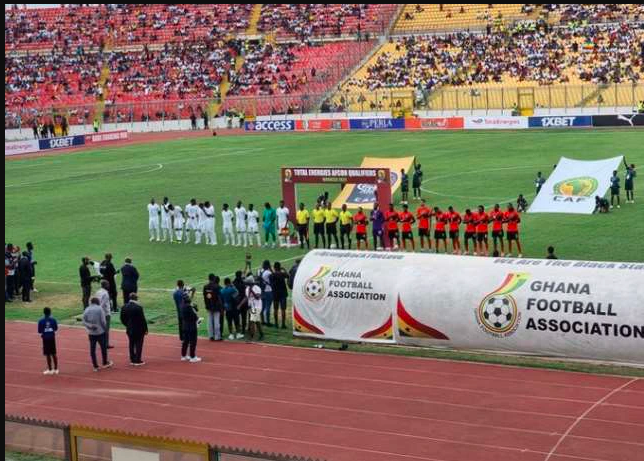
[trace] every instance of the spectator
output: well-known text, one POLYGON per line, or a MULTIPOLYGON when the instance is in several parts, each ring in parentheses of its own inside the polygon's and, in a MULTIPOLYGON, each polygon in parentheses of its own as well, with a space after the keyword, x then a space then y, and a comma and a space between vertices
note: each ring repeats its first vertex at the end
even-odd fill
POLYGON ((20 282, 22 297, 22 301, 29 303, 31 302, 30 296, 32 276, 32 268, 28 252, 24 251, 18 263, 19 270, 20 276, 20 282))
POLYGON ((270 309, 273 302, 273 294, 270 280, 272 272, 269 260, 265 260, 262 264, 262 266, 259 272, 259 285, 262 290, 262 324, 268 326, 273 326, 270 322, 270 309))
POLYGON ((131 258, 125 258, 125 264, 121 267, 120 271, 122 278, 121 282, 121 286, 123 297, 123 303, 126 304, 130 298, 130 294, 138 292, 138 287, 139 273, 135 266, 133 266, 131 258))
POLYGON ((117 299, 116 276, 120 271, 116 270, 112 262, 113 257, 111 253, 106 253, 104 259, 100 265, 100 272, 103 279, 109 283, 108 291, 110 296, 111 302, 111 308, 113 312, 118 312, 117 299))
POLYGON ((236 301, 240 319, 241 329, 242 336, 246 334, 247 330, 248 312, 248 305, 247 301, 245 297, 245 290, 246 286, 244 280, 242 271, 236 271, 235 276, 232 282, 238 293, 236 301))
POLYGON ((9 242, 5 247, 5 302, 12 302, 14 297, 14 276, 15 274, 17 261, 15 259, 13 255, 13 245, 9 242))
POLYGON ((148 327, 142 306, 138 303, 138 295, 135 293, 130 293, 130 300, 121 310, 120 318, 122 323, 125 327, 129 342, 129 353, 131 366, 143 366, 145 363, 142 359, 142 354, 144 341, 144 337, 148 334, 148 327))
POLYGON ((106 323, 104 311, 101 307, 97 298, 92 298, 89 305, 85 310, 83 316, 83 323, 89 336, 90 350, 90 354, 94 372, 100 371, 96 355, 96 345, 99 344, 102 358, 102 368, 110 368, 114 364, 108 359, 107 346, 105 339, 105 333, 106 323))
POLYGON ((555 250, 553 246, 549 246, 547 249, 547 254, 546 259, 558 259, 556 255, 555 254, 555 250))
POLYGON ((101 280, 100 285, 101 288, 96 292, 95 296, 99 301, 99 303, 105 314, 106 322, 105 335, 105 339, 108 349, 115 347, 109 343, 110 338, 109 333, 111 326, 111 314, 112 310, 111 305, 111 300, 109 292, 109 282, 106 280, 101 280))
POLYGON ((177 315, 179 335, 179 339, 183 342, 183 327, 182 322, 181 307, 183 303, 183 299, 184 295, 188 295, 192 300, 192 295, 194 295, 195 289, 191 287, 191 290, 186 290, 183 280, 178 280, 177 285, 173 293, 173 300, 175 304, 177 315))
POLYGON ((44 317, 39 320, 38 325, 38 332, 41 336, 43 345, 43 354, 45 355, 47 364, 47 370, 43 371, 44 376, 45 375, 59 374, 55 336, 58 329, 57 320, 51 316, 51 310, 48 306, 43 309, 44 317))
POLYGON ((89 257, 83 257, 81 261, 81 265, 79 269, 80 282, 82 290, 82 304, 84 308, 88 308, 91 294, 91 282, 97 281, 97 277, 91 275, 91 272, 89 268, 90 262, 89 257))
POLYGON ((207 312, 207 328, 210 341, 218 341, 222 340, 222 330, 221 325, 223 321, 222 316, 222 311, 221 288, 219 284, 220 280, 216 275, 211 273, 208 277, 208 282, 203 289, 204 304, 207 312))
POLYGON ((31 291, 36 293, 39 291, 35 287, 35 274, 36 276, 35 266, 37 265, 37 261, 35 260, 33 252, 34 246, 32 242, 27 242, 26 246, 30 263, 31 263, 31 284, 30 282, 31 291))
POLYGON ((224 287, 221 291, 221 299, 225 311, 229 334, 228 339, 231 340, 244 338, 242 332, 241 334, 239 319, 239 312, 237 308, 239 293, 229 278, 224 278, 224 287), (233 329, 233 324, 234 326, 234 332, 233 329))
POLYGON ((270 277, 270 283, 272 288, 274 313, 275 327, 279 327, 278 316, 279 311, 281 311, 282 317, 281 328, 286 330, 286 309, 288 293, 287 287, 288 273, 284 270, 279 262, 274 262, 274 269, 270 277))
POLYGON ((183 336, 181 355, 181 360, 193 363, 201 362, 202 359, 196 355, 197 335, 197 328, 200 320, 197 315, 197 308, 196 304, 193 304, 188 293, 184 293, 181 309, 183 336), (189 349, 189 356, 188 353, 188 347, 189 349))
POLYGON ((245 280, 246 287, 245 292, 245 301, 248 303, 250 316, 249 319, 249 335, 248 337, 251 341, 255 339, 255 332, 257 331, 259 340, 262 340, 264 336, 262 330, 262 291, 259 285, 253 276, 248 276, 245 280))

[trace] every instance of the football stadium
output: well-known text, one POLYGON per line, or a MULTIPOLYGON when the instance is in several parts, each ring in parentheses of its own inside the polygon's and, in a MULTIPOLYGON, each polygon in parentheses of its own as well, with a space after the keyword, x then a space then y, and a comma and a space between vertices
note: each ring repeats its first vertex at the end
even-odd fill
POLYGON ((644 163, 644 7, 640 4, 9 4, 5 6, 5 459, 15 461, 314 461, 635 461, 644 459, 644 213, 637 172, 644 163))

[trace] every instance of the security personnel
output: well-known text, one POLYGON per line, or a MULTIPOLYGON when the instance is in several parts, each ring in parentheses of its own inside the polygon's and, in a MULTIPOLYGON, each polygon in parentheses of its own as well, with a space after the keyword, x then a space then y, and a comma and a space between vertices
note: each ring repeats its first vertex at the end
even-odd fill
POLYGON ((315 208, 312 213, 313 217, 314 225, 315 247, 318 248, 319 238, 321 235, 323 247, 326 248, 325 227, 324 229, 325 217, 325 210, 321 206, 319 200, 315 208))
POLYGON ((340 223, 340 234, 341 248, 345 250, 345 235, 348 243, 348 249, 351 249, 351 235, 352 229, 353 217, 352 213, 347 210, 347 205, 343 203, 341 211, 339 215, 340 223))
POLYGON ((309 226, 310 216, 309 212, 305 208, 304 203, 300 203, 299 208, 296 214, 296 220, 299 237, 300 244, 300 248, 303 249, 304 247, 304 243, 306 240, 307 249, 310 249, 309 232, 309 226))
POLYGON ((96 117, 93 122, 93 128, 95 133, 97 133, 99 130, 99 121, 96 117))
POLYGON ((335 248, 339 248, 339 244, 337 232, 337 223, 339 219, 339 213, 332 208, 332 204, 330 202, 327 204, 327 208, 324 212, 325 222, 325 229, 327 236, 327 248, 331 248, 331 237, 333 237, 335 242, 335 248))

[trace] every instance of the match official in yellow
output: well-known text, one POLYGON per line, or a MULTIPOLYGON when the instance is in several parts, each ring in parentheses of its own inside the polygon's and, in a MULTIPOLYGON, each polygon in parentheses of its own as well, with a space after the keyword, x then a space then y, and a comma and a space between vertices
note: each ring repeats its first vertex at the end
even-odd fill
POLYGON ((299 208, 296 214, 296 220, 299 237, 300 244, 300 248, 303 249, 304 247, 304 243, 306 240, 307 249, 310 249, 309 233, 309 229, 310 215, 309 211, 305 209, 304 203, 300 203, 299 208))
POLYGON ((345 236, 348 243, 347 249, 351 249, 351 238, 353 219, 353 215, 348 210, 346 204, 343 204, 341 210, 339 214, 340 226, 340 236, 341 248, 345 250, 345 236))
POLYGON ((326 232, 327 236, 327 248, 331 248, 331 238, 335 239, 335 248, 339 248, 339 244, 337 232, 337 224, 339 219, 339 215, 338 211, 333 209, 331 203, 329 202, 325 211, 326 232))
POLYGON ((315 208, 312 213, 313 217, 314 225, 315 248, 318 248, 319 240, 320 235, 322 238, 323 247, 326 248, 326 242, 324 225, 325 221, 325 210, 321 206, 320 202, 318 201, 315 208))

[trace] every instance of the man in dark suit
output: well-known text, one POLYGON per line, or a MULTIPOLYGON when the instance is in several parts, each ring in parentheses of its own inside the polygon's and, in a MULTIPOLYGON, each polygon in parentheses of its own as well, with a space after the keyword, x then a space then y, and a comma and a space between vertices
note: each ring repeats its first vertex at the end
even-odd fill
POLYGON ((125 258, 125 263, 120 270, 122 276, 122 280, 121 285, 123 296, 123 303, 125 304, 129 302, 131 293, 136 293, 138 290, 138 284, 139 274, 136 268, 132 264, 132 260, 129 258, 125 258))
POLYGON ((191 363, 197 363, 201 361, 200 357, 196 356, 196 350, 198 330, 198 325, 199 319, 197 313, 197 308, 196 304, 193 304, 189 293, 185 292, 183 298, 181 308, 183 335, 181 353, 181 361, 188 361, 191 363))
POLYGON ((116 281, 115 277, 119 272, 115 268, 112 262, 112 253, 107 253, 104 260, 100 263, 100 271, 103 278, 109 282, 109 286, 108 290, 112 304, 112 311, 116 312, 118 311, 117 302, 117 296, 116 281))
POLYGON ((126 331, 129 341, 129 350, 131 365, 136 366, 140 366, 146 364, 142 360, 142 351, 144 338, 148 331, 147 323, 142 306, 138 302, 138 297, 136 293, 131 293, 129 302, 122 307, 120 317, 122 324, 126 327, 126 331))
POLYGON ((91 283, 97 279, 97 277, 91 275, 90 268, 89 269, 90 260, 87 256, 82 258, 82 263, 79 269, 80 282, 82 290, 82 302, 84 309, 88 307, 90 299, 91 293, 91 283))
POLYGON ((27 303, 31 302, 30 297, 32 274, 32 268, 31 263, 28 252, 24 251, 20 259, 18 264, 20 277, 20 281, 22 297, 22 301, 27 303))

